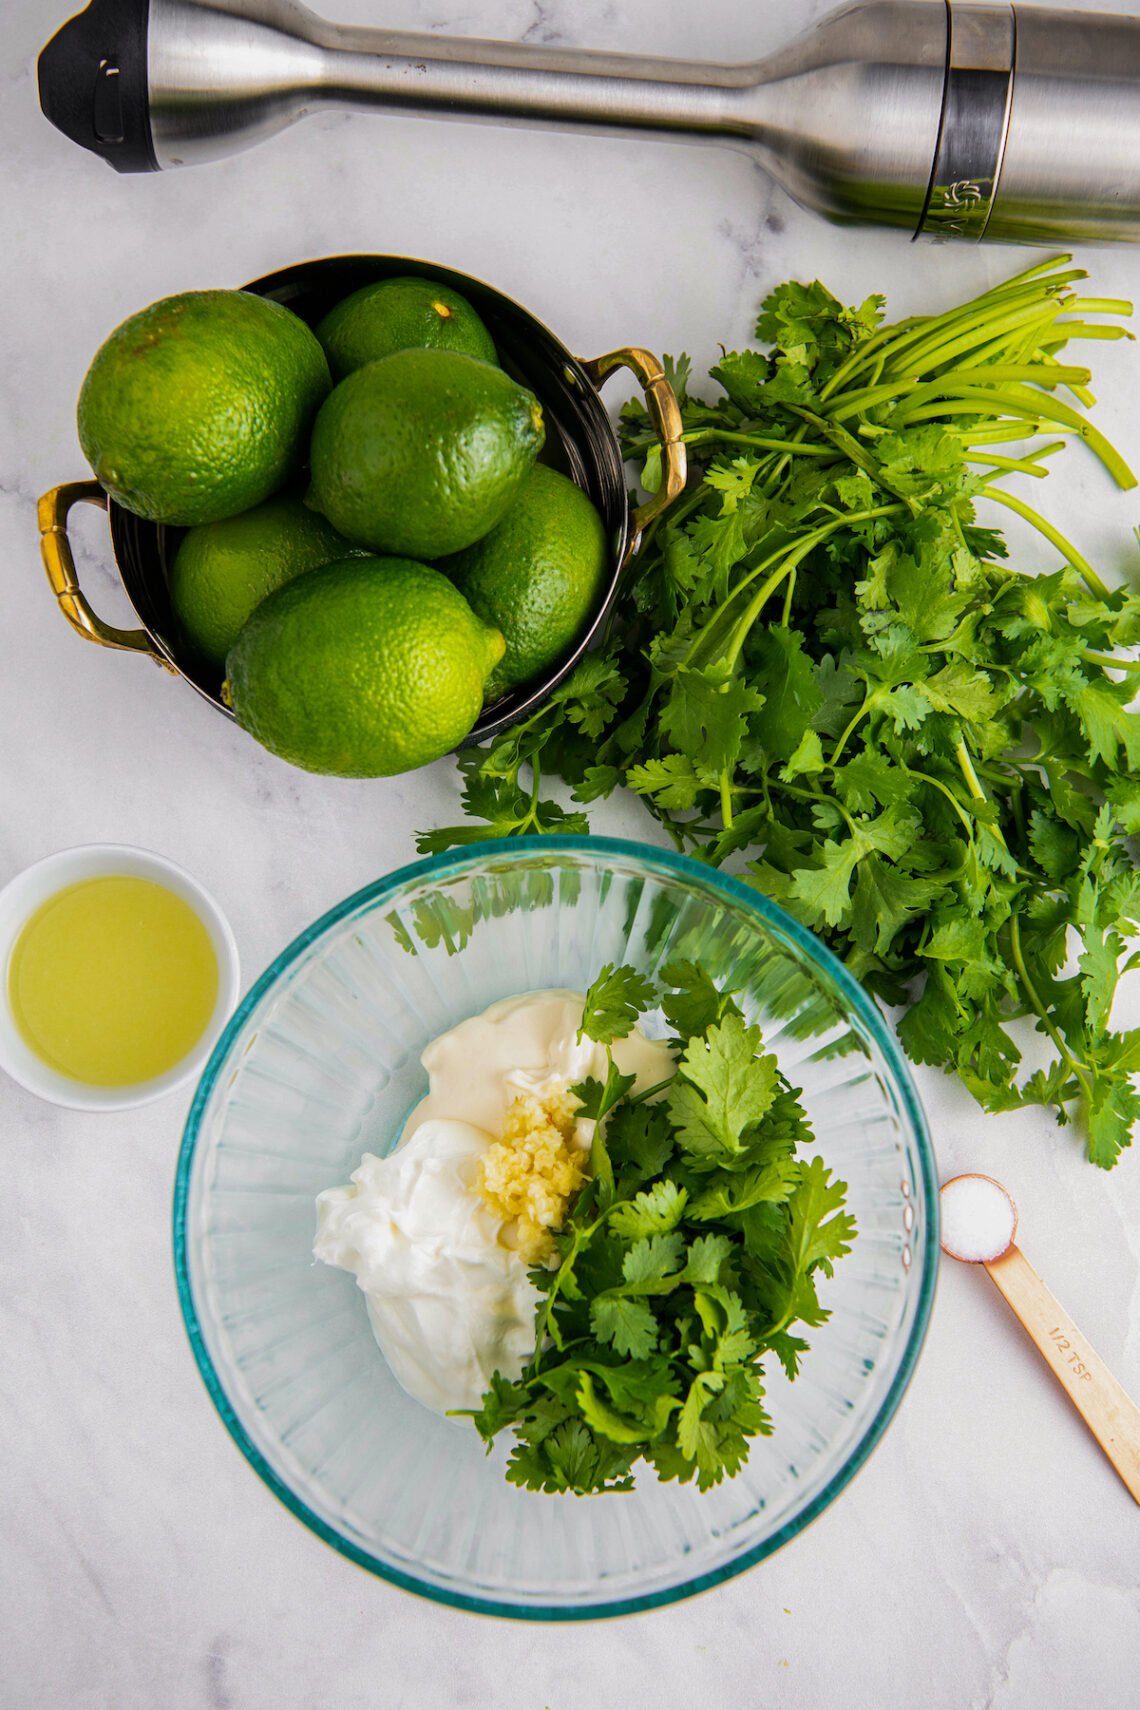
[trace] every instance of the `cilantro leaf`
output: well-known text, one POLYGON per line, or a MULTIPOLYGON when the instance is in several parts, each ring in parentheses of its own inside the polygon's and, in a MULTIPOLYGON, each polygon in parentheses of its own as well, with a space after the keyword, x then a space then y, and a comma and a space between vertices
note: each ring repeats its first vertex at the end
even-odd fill
POLYGON ((719 989, 706 970, 692 961, 676 960, 668 963, 661 969, 661 977, 666 986, 674 989, 666 991, 662 999, 662 1007, 667 1020, 677 1036, 687 1039, 703 1033, 727 1013, 740 1013, 731 993, 719 989))
POLYGON ((701 1192, 689 1203, 688 1212, 690 1219, 697 1221, 729 1219, 764 1203, 782 1203, 788 1199, 799 1180, 799 1166, 789 1154, 774 1158, 752 1169, 725 1177, 701 1192))
POLYGON ((703 670, 681 667, 672 678, 668 696, 659 716, 661 728, 676 751, 691 758, 698 757, 705 778, 715 780, 722 771, 736 766, 747 732, 747 715, 764 704, 763 694, 721 668, 703 670))
POLYGON ((523 1439, 512 1451, 506 1471, 507 1481, 517 1485, 554 1494, 570 1491, 629 1490, 634 1487, 629 1472, 628 1453, 611 1444, 603 1448, 582 1420, 569 1418, 557 1425, 538 1445, 523 1439))
POLYGON ((815 1157, 800 1164, 800 1181, 789 1202, 790 1226, 788 1241, 789 1251, 797 1273, 806 1273, 819 1265, 830 1277, 834 1261, 848 1252, 854 1235, 854 1219, 844 1208, 847 1184, 833 1179, 821 1158, 815 1157))
POLYGON ((632 1445, 645 1443, 662 1430, 670 1414, 678 1404, 675 1399, 666 1395, 657 1397, 651 1419, 637 1420, 618 1413, 598 1391, 592 1373, 583 1370, 580 1377, 577 1398, 584 1420, 594 1433, 617 1443, 632 1445))
POLYGON ((687 811, 693 808, 701 791, 710 788, 708 775, 684 754, 670 753, 660 758, 654 757, 630 767, 624 778, 630 787, 640 795, 652 798, 662 809, 687 811))
POLYGON ((592 1076, 581 1082, 572 1084, 568 1090, 579 1100, 580 1108, 577 1114, 582 1118, 601 1123, 633 1086, 637 1076, 633 1074, 623 1075, 611 1058, 608 1063, 607 1076, 604 1083, 592 1076))
POLYGON ((644 1301, 619 1294, 600 1296, 593 1301, 590 1313, 591 1328, 600 1343, 613 1346, 617 1353, 638 1359, 647 1357, 657 1347, 658 1327, 654 1314, 644 1301))
POLYGON ((750 720, 750 729, 773 759, 787 762, 797 750, 823 699, 802 635, 796 630, 772 624, 752 638, 750 664, 764 684, 764 702, 750 720))
POLYGON ((791 891, 808 923, 813 925, 822 919, 828 926, 836 927, 847 920, 851 913, 851 876, 861 853, 854 837, 842 844, 826 839, 818 852, 816 865, 797 869, 791 876, 791 891))
POLYGON ((612 1198, 615 1187, 615 1176, 606 1138, 605 1119, 630 1090, 637 1077, 633 1074, 622 1074, 609 1053, 605 1083, 592 1076, 568 1089, 580 1101, 579 1118, 593 1121, 594 1127, 590 1150, 590 1170, 606 1205, 612 1198))
POLYGON ((724 1234, 710 1234, 697 1236, 690 1244, 686 1258, 685 1273, 686 1281, 694 1285, 716 1285, 726 1263, 731 1259, 734 1249, 732 1240, 724 1234))
POLYGON ((642 1236, 627 1250, 623 1263, 623 1276, 627 1284, 652 1292, 664 1284, 680 1270, 684 1251, 684 1237, 675 1230, 668 1233, 642 1236))
POLYGON ((640 1181, 660 1175, 674 1150, 672 1131, 664 1107, 658 1103, 641 1102, 636 1104, 620 1103, 609 1119, 606 1136, 608 1149, 615 1168, 620 1171, 626 1191, 640 1181))
POLYGON ((627 1239, 636 1240, 644 1236, 666 1234, 677 1227, 685 1211, 688 1198, 686 1190, 672 1181, 665 1179, 656 1182, 651 1189, 637 1193, 632 1201, 615 1206, 610 1214, 610 1229, 627 1239))
POLYGON ((596 977, 587 991, 578 1038, 588 1037, 598 1042, 609 1044, 630 1034, 638 1016, 656 1001, 656 990, 652 983, 627 965, 616 967, 607 963, 596 977))
POLYGON ((770 1109, 778 1083, 775 1057, 760 1055, 760 1030, 746 1025, 739 1016, 730 1015, 707 1030, 703 1037, 690 1041, 678 1067, 678 1073, 667 1096, 669 1111, 677 1127, 678 1144, 693 1157, 708 1160, 741 1155, 746 1151, 746 1133, 770 1109))

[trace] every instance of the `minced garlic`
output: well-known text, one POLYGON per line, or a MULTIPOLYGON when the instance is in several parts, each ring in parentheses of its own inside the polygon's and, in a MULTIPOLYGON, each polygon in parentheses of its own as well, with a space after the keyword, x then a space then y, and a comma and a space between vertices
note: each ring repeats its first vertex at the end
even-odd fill
POLYGON ((479 1190, 491 1208, 514 1227, 506 1234, 510 1244, 530 1263, 541 1264, 553 1254, 551 1231, 561 1227, 570 1200, 586 1179, 588 1154, 575 1144, 576 1113, 580 1103, 566 1086, 555 1086, 538 1093, 519 1094, 509 1106, 501 1138, 491 1144, 480 1163, 479 1190))

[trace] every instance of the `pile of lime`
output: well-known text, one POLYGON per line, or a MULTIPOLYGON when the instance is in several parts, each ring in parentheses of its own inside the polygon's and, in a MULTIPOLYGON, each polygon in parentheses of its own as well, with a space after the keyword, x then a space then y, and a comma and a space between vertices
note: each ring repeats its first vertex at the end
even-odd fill
POLYGON ((488 330, 463 296, 426 276, 369 283, 334 306, 314 328, 268 298, 235 290, 196 291, 164 299, 124 321, 100 347, 84 381, 77 414, 81 444, 100 483, 126 510, 185 530, 170 566, 169 597, 190 646, 223 676, 222 693, 240 725, 275 755, 313 772, 356 777, 390 775, 429 763, 465 740, 486 705, 545 672, 575 645, 596 608, 609 561, 605 530, 592 501, 572 481, 538 460, 545 438, 540 402, 501 368, 488 330))

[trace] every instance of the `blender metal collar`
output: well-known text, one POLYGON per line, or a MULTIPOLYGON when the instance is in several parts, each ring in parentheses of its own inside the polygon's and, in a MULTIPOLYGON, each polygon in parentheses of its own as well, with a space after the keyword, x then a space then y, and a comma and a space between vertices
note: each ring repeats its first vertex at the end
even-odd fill
POLYGON ((1016 56, 1016 16, 1013 6, 952 5, 947 1, 947 69, 937 146, 926 207, 917 236, 929 236, 940 242, 950 237, 981 240, 989 223, 1000 178, 1010 121, 1016 56))

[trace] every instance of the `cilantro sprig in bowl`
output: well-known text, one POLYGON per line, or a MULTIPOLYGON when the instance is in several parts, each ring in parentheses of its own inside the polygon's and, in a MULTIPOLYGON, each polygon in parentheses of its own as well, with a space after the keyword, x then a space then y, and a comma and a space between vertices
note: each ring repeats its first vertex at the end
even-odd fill
POLYGON ((192 1347, 221 1418, 264 1482, 320 1537, 361 1565, 404 1587, 452 1605, 521 1618, 579 1619, 656 1607, 716 1584, 780 1548, 840 1494, 885 1431, 912 1373, 931 1308, 937 1248, 935 1171, 922 1115, 898 1044, 871 1001, 812 934, 744 884, 685 857, 613 839, 547 838, 483 844, 402 870, 344 901, 282 953, 245 1000, 215 1052, 188 1118, 174 1204, 176 1271, 192 1347), (349 1274, 311 1263, 314 1196, 331 1181, 344 1180, 365 1151, 389 1151, 425 1083, 419 1052, 441 1032, 503 998, 556 986, 584 991, 595 981, 587 1024, 604 1038, 642 1009, 641 1026, 678 1042, 679 1074, 667 1097, 634 1103, 616 1076, 583 1091, 611 1114, 564 1229, 539 1363, 514 1386, 497 1385, 479 1423, 433 1416, 400 1389, 373 1341, 363 1299, 349 1274))
POLYGON ((659 985, 629 966, 603 968, 586 993, 580 1034, 606 1046, 607 1074, 572 1086, 580 1114, 594 1125, 586 1180, 554 1236, 551 1259, 530 1273, 539 1291, 533 1355, 516 1381, 497 1373, 473 1422, 489 1444, 508 1426, 516 1438, 505 1476, 527 1490, 582 1495, 633 1491, 637 1467, 708 1491, 741 1470, 756 1440, 775 1430, 765 1402, 768 1355, 794 1380, 810 1344, 801 1334, 827 1322, 817 1285, 851 1249, 857 1226, 846 1206, 846 1187, 818 1156, 802 1155, 815 1139, 799 1096, 734 995, 692 961, 666 963, 659 985), (675 1072, 669 1082, 635 1093, 637 1077, 620 1072, 611 1046, 629 1035, 638 1017, 658 1007, 673 1033, 675 1072))

